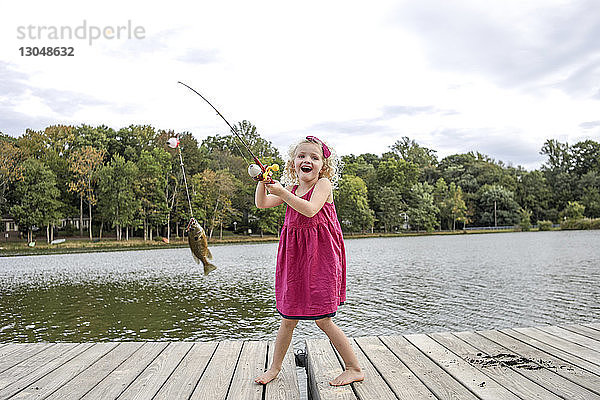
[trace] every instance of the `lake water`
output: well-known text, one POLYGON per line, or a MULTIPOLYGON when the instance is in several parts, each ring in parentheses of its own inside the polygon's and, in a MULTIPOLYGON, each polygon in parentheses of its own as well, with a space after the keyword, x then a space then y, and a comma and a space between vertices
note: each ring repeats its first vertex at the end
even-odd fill
MULTIPOLYGON (((280 320, 274 308, 274 274, 277 243, 217 246, 211 247, 218 270, 206 277, 194 262, 188 248, 159 250, 0 258, 0 341, 34 342, 41 341, 65 342, 169 340, 203 341, 233 339, 274 339, 280 320)), ((389 238, 346 240, 348 271, 347 303, 339 309, 335 320, 349 336, 401 334, 455 330, 494 329, 507 327, 600 321, 600 231, 544 232, 389 238)), ((325 337, 312 322, 304 321, 299 324, 294 337, 296 346, 309 337, 325 337)))

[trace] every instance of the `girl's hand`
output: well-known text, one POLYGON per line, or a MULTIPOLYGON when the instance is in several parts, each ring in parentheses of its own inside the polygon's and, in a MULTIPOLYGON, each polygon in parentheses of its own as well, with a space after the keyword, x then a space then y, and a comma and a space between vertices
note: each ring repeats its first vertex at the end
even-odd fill
POLYGON ((283 200, 279 196, 272 194, 267 194, 267 185, 263 181, 259 181, 256 188, 255 195, 255 205, 259 208, 266 208, 275 207, 283 203, 283 200))
POLYGON ((265 185, 269 193, 274 195, 279 196, 285 191, 285 189, 281 184, 279 181, 274 180, 274 183, 270 184, 265 183, 265 185))

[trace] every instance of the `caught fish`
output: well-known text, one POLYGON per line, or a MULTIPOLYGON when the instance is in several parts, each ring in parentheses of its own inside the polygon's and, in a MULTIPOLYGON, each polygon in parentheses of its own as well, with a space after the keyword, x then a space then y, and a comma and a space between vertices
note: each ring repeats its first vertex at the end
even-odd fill
POLYGON ((218 268, 207 260, 212 259, 212 255, 208 247, 208 241, 204 230, 200 224, 193 218, 192 218, 189 223, 187 228, 189 245, 196 263, 202 262, 204 267, 204 273, 207 274, 218 268))

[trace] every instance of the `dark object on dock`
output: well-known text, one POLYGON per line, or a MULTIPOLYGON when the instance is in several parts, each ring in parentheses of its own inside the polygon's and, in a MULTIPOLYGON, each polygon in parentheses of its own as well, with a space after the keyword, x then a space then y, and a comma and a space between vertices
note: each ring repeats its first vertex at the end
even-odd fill
POLYGON ((479 352, 476 357, 472 358, 468 357, 464 359, 473 365, 478 365, 482 367, 502 366, 528 369, 533 370, 544 368, 539 364, 547 364, 546 368, 552 368, 551 362, 546 362, 542 360, 535 361, 530 359, 513 354, 502 353, 494 355, 485 355, 479 352))
POLYGON ((307 360, 306 353, 304 350, 300 349, 295 352, 295 365, 298 367, 305 368, 307 367, 306 360, 307 360))

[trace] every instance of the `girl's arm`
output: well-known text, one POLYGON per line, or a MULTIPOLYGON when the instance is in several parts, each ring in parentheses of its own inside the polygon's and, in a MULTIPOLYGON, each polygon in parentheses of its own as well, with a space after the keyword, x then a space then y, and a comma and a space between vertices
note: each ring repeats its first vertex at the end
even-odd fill
POLYGON ((261 208, 268 208, 277 206, 283 203, 283 201, 280 197, 273 194, 268 194, 266 188, 265 184, 261 181, 259 181, 256 188, 255 195, 255 203, 256 207, 261 208))
POLYGON ((325 178, 322 178, 317 181, 310 200, 305 200, 293 194, 287 189, 282 187, 280 183, 276 182, 277 183, 266 185, 271 193, 279 198, 301 214, 310 218, 317 214, 331 194, 332 187, 329 179, 325 178))

